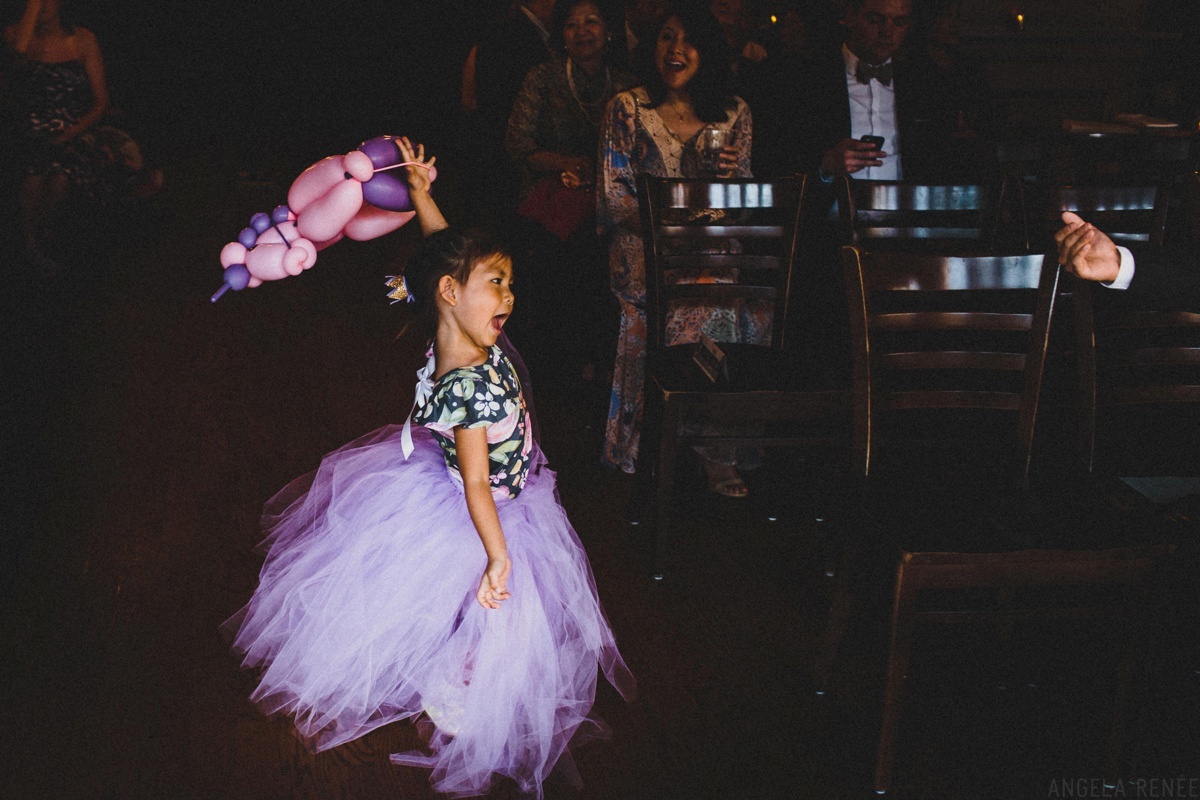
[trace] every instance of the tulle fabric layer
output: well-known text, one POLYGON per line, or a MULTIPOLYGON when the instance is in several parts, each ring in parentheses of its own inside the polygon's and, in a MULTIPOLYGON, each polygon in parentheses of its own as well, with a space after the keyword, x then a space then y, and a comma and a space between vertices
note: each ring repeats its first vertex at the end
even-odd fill
POLYGON ((387 426, 329 454, 316 472, 293 482, 268 503, 264 515, 266 559, 252 601, 225 624, 244 665, 261 669, 261 682, 251 697, 265 712, 292 714, 299 733, 317 751, 355 739, 382 725, 426 713, 432 722, 426 750, 392 755, 392 762, 430 768, 435 789, 456 797, 486 794, 494 774, 510 776, 527 792, 536 792, 580 728, 600 732, 590 714, 599 668, 622 695, 631 698, 635 683, 620 655, 600 605, 587 557, 557 498, 554 477, 538 450, 526 486, 517 498, 496 502, 513 566, 508 585, 513 596, 498 610, 484 610, 473 598, 487 560, 458 485, 451 479, 439 448, 425 429, 414 430, 415 450, 406 462, 400 451, 400 426, 387 426))

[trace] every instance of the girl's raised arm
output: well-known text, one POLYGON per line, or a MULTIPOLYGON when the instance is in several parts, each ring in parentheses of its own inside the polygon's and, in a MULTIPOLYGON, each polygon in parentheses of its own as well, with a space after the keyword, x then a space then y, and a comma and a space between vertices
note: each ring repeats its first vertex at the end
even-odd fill
POLYGON ((460 426, 453 430, 460 472, 462 476, 469 513, 482 542, 488 559, 487 567, 481 579, 476 596, 477 601, 486 609, 500 609, 500 603, 511 596, 506 585, 511 569, 506 542, 492 494, 489 476, 489 458, 485 427, 467 428, 460 426))
MULTIPOLYGON (((405 172, 411 201, 424 236, 449 227, 449 223, 444 218, 430 193, 431 182, 429 178, 428 169, 417 166, 407 166, 405 172)), ((436 157, 432 157, 426 162, 423 143, 414 147, 407 137, 401 137, 396 140, 399 151, 405 162, 416 162, 432 167, 436 161, 436 157)))

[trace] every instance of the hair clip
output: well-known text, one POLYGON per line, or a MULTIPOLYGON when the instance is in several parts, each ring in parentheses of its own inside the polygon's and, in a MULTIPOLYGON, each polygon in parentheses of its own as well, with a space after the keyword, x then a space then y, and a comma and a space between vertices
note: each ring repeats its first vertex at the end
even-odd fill
POLYGON ((388 276, 388 280, 385 285, 392 289, 387 296, 392 299, 392 304, 403 301, 409 303, 415 302, 415 298, 409 290, 405 278, 402 276, 388 276))

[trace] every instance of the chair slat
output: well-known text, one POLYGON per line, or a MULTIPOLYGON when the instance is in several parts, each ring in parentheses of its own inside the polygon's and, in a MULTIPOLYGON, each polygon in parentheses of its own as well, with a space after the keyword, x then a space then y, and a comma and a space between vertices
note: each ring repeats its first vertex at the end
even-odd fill
POLYGON ((668 302, 675 300, 691 299, 700 300, 755 300, 770 301, 775 299, 776 293, 774 287, 760 286, 751 286, 727 283, 690 283, 688 284, 672 284, 664 286, 660 289, 660 298, 668 302))
POLYGON ((1132 311, 1115 316, 1108 325, 1114 329, 1174 328, 1184 328, 1200 326, 1200 313, 1172 311, 1132 311))
POLYGON ((1200 365, 1200 348, 1190 347, 1159 347, 1155 348, 1141 348, 1115 355, 1108 364, 1114 367, 1131 367, 1155 365, 1200 365))
POLYGON ((660 255, 660 263, 665 270, 675 270, 683 268, 715 268, 780 269, 782 260, 777 256, 742 254, 682 254, 680 255, 660 255))
POLYGON ((881 405, 884 410, 953 409, 984 409, 1008 411, 1019 411, 1022 397, 1017 393, 988 391, 924 390, 891 392, 882 399, 881 405))
POLYGON ((872 291, 934 291, 1036 289, 1040 277, 1041 255, 989 256, 942 256, 935 258, 922 257, 912 253, 896 253, 897 258, 882 264, 874 264, 871 269, 870 279, 872 291))
POLYGON ((965 351, 919 351, 909 352, 886 353, 880 356, 880 362, 888 368, 900 370, 945 369, 970 369, 1004 371, 1024 371, 1026 363, 1026 354, 1019 353, 965 351))
POLYGON ((1200 386, 1188 385, 1163 385, 1159 386, 1113 387, 1102 392, 1101 396, 1107 405, 1142 405, 1165 404, 1191 404, 1200 403, 1200 386))
POLYGON ((956 227, 941 227, 937 228, 927 227, 911 227, 905 228, 868 225, 862 225, 858 233, 860 239, 911 239, 915 240, 940 239, 979 240, 983 238, 983 234, 979 229, 956 227))
POLYGON ((664 239, 701 239, 724 238, 778 238, 784 235, 784 226, 772 225, 714 225, 710 226, 694 225, 664 225, 658 229, 658 235, 664 239))
POLYGON ((871 316, 871 322, 877 329, 896 330, 926 330, 947 329, 970 330, 1011 331, 1029 331, 1032 323, 1032 314, 988 312, 930 312, 906 312, 875 314, 871 316))

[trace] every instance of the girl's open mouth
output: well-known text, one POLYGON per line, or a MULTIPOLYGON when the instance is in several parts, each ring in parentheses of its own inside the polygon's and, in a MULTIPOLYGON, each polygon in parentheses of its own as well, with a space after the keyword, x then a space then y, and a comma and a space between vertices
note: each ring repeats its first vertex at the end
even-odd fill
POLYGON ((509 315, 510 314, 501 314, 493 317, 491 321, 491 325, 496 332, 500 333, 509 315))

